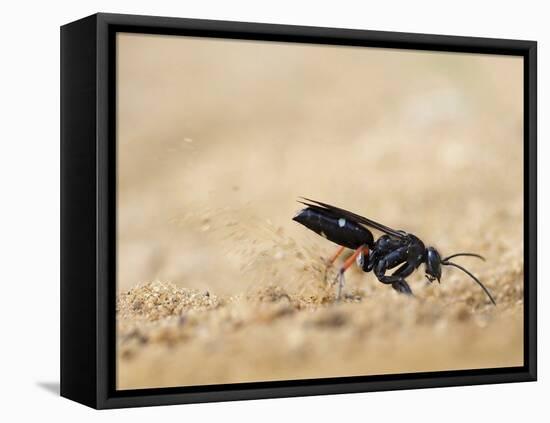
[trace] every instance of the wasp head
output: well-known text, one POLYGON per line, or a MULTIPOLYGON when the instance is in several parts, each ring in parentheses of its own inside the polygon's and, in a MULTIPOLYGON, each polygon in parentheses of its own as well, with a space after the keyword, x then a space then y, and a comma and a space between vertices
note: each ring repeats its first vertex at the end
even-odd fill
POLYGON ((426 277, 430 283, 437 279, 440 283, 441 273, 441 268, 442 260, 440 255, 437 250, 433 247, 428 247, 425 251, 425 259, 424 257, 426 277))

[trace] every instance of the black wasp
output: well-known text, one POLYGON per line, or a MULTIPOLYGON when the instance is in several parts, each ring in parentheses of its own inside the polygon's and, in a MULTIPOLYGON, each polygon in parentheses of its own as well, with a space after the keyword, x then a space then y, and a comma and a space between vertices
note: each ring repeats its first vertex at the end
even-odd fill
POLYGON ((337 276, 338 286, 337 298, 339 298, 344 284, 344 272, 356 261, 363 271, 368 272, 373 271, 378 280, 385 284, 390 284, 397 292, 412 295, 412 291, 405 278, 412 274, 423 262, 425 266, 425 275, 429 282, 436 280, 440 281, 442 270, 442 265, 455 267, 461 270, 471 277, 484 291, 495 306, 496 303, 490 292, 473 274, 463 267, 449 260, 455 257, 462 256, 476 257, 485 260, 482 256, 472 253, 457 253, 443 258, 435 248, 430 246, 426 247, 422 241, 414 235, 401 230, 395 230, 379 223, 340 208, 317 201, 303 198, 306 202, 298 201, 307 206, 292 219, 318 234, 341 246, 338 250, 328 261, 327 265, 331 266, 346 247, 356 251, 348 258, 340 269, 337 276), (385 234, 375 240, 368 227, 381 231, 385 234), (386 275, 387 270, 398 267, 391 275, 386 275))

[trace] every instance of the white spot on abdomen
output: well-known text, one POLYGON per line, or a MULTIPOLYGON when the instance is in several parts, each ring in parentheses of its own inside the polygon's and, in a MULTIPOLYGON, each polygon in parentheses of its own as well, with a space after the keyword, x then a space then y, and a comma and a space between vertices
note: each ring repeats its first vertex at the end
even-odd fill
POLYGON ((346 219, 342 218, 340 218, 339 217, 338 222, 339 227, 344 227, 346 224, 346 219))

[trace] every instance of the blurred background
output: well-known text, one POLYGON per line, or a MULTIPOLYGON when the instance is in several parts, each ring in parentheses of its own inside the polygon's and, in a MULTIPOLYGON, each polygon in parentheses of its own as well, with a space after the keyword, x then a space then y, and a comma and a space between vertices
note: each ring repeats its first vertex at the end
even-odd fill
MULTIPOLYGON (((295 313, 280 320, 264 322, 243 335, 209 330, 210 341, 219 346, 214 353, 192 336, 176 343, 179 357, 208 360, 211 372, 191 371, 173 357, 173 346, 147 341, 123 354, 127 338, 120 337, 119 387, 166 386, 304 377, 517 365, 522 365, 523 261, 523 102, 522 59, 516 57, 206 39, 119 33, 117 66, 118 224, 118 291, 122 295, 156 280, 220 297, 228 307, 252 308, 231 299, 262 297, 259 288, 283 290, 295 313), (500 303, 495 310, 488 308, 482 290, 458 272, 445 268, 441 286, 426 286, 422 269, 409 280, 418 298, 427 300, 411 306, 369 274, 351 270, 346 288, 362 307, 327 302, 321 293, 322 258, 331 254, 336 247, 291 220, 300 207, 296 200, 299 195, 325 201, 415 234, 445 255, 461 251, 479 252, 489 259, 484 263, 466 259, 462 262, 483 280, 500 303), (301 320, 305 302, 323 315, 331 304, 342 313, 356 351, 345 345, 328 359, 319 353, 345 331, 329 324, 320 332, 301 320), (249 335, 255 333, 264 347, 280 347, 265 363, 243 364, 260 343, 249 335), (365 336, 360 316, 391 332, 365 336), (418 342, 397 353, 403 339, 393 336, 402 328, 418 342), (296 356, 296 345, 305 345, 315 356, 296 356), (372 358, 390 351, 398 355, 381 363, 372 358), (432 357, 435 342, 453 346, 432 357), (386 327, 387 317, 383 309, 402 316, 386 327), (288 335, 288 328, 297 324, 301 331, 288 335), (231 364, 234 371, 215 371, 231 364), (468 347, 473 338, 479 341, 476 347, 468 347)), ((159 320, 121 303, 120 334, 146 331, 148 341, 159 320)))

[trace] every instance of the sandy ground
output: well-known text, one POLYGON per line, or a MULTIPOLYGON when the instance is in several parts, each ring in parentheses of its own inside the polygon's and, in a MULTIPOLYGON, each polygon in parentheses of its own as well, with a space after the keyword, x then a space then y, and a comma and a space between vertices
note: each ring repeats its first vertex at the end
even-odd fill
POLYGON ((117 314, 118 338, 118 385, 120 389, 508 366, 523 364, 523 275, 522 62, 518 58, 316 46, 272 44, 124 34, 119 38, 118 147, 118 287, 117 314), (485 263, 467 257, 456 260, 477 274, 495 296, 498 306, 493 308, 479 287, 457 270, 445 268, 441 284, 427 285, 422 268, 408 279, 417 297, 405 298, 356 268, 349 270, 344 300, 336 303, 333 288, 324 283, 322 258, 330 255, 336 246, 291 220, 299 207, 295 200, 300 195, 331 203, 415 234, 445 254, 471 250, 488 257, 485 263))

